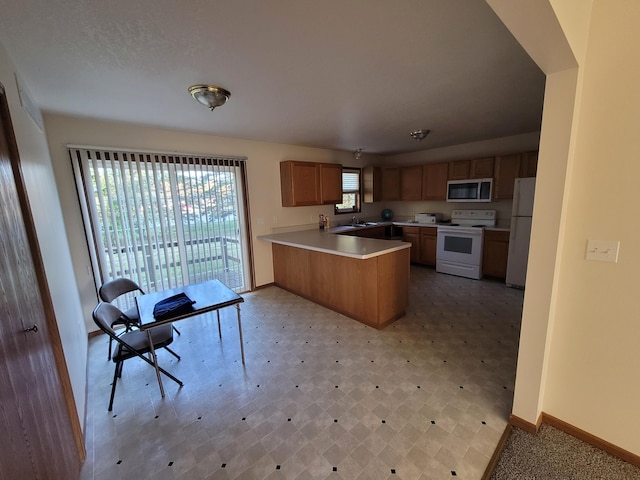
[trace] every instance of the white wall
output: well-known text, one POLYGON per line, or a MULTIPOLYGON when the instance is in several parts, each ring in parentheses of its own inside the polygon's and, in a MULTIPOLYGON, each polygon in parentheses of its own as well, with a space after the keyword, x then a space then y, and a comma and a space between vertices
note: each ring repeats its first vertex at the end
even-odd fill
MULTIPOLYGON (((640 125, 640 29, 640 2, 629 0, 594 0, 582 74, 579 110, 576 117, 577 126, 568 194, 565 208, 566 222, 558 277, 556 317, 551 344, 544 402, 545 411, 640 456, 640 417, 637 412, 640 401, 640 332, 636 286, 640 259, 640 229, 637 224, 637 180, 640 176, 640 163, 638 159, 638 129, 640 125), (590 239, 620 240, 621 248, 618 264, 585 261, 586 241, 590 239)), ((568 25, 574 20, 568 15, 568 25)))
POLYGON ((632 453, 640 456, 640 418, 636 412, 640 401, 640 352, 636 292, 640 231, 636 224, 636 180, 640 175, 637 141, 640 105, 640 30, 640 2, 633 0, 552 0, 548 2, 524 2, 527 8, 548 9, 550 4, 558 17, 548 24, 528 14, 528 23, 508 20, 522 15, 522 4, 504 0, 487 0, 547 74, 553 96, 545 99, 545 113, 541 135, 539 173, 530 256, 535 259, 527 280, 513 414, 534 423, 539 412, 544 411, 632 453), (621 241, 619 263, 604 263, 584 260, 588 238, 621 241), (568 65, 566 71, 544 69, 558 64, 549 37, 557 39, 559 51, 569 42, 578 68, 568 65), (558 41, 555 33, 550 33, 559 24, 566 38, 558 41), (549 222, 535 222, 536 213, 551 218, 549 222), (571 117, 568 122, 569 102, 574 100, 571 117), (546 292, 545 282, 553 286, 546 292), (549 238, 558 239, 550 245, 549 238))
POLYGON ((5 88, 21 161, 22 169, 32 211, 56 318, 71 382, 80 424, 84 426, 86 377, 87 371, 87 333, 78 294, 75 288, 76 281, 67 241, 57 189, 45 136, 22 108, 14 76, 17 72, 14 64, 0 44, 0 82, 5 88))

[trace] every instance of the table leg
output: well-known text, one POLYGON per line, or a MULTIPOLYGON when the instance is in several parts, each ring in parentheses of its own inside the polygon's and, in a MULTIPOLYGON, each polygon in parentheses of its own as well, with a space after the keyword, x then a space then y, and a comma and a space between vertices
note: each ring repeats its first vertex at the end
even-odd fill
POLYGON ((220 313, 219 308, 218 310, 216 310, 217 316, 218 328, 219 332, 219 336, 220 340, 222 338, 221 331, 220 317, 220 313))
POLYGON ((150 347, 150 352, 156 373, 159 386, 162 398, 166 397, 165 396, 163 385, 161 378, 159 367, 155 350, 153 342, 151 333, 152 329, 147 330, 148 339, 150 347))
POLYGON ((238 324, 239 336, 241 352, 242 362, 244 366, 245 363, 244 353, 243 342, 242 329, 241 322, 241 318, 240 307, 238 303, 236 306, 237 312, 238 324))

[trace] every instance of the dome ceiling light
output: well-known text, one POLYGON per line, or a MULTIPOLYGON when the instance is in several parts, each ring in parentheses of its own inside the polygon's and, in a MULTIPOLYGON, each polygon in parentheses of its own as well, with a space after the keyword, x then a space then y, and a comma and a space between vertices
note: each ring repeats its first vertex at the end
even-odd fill
POLYGON ((217 107, 224 105, 230 96, 230 92, 223 88, 212 85, 192 85, 188 90, 193 98, 200 103, 206 106, 212 111, 217 107))
POLYGON ((426 129, 419 129, 411 132, 410 131, 410 136, 415 139, 419 141, 422 141, 430 132, 430 130, 426 129))

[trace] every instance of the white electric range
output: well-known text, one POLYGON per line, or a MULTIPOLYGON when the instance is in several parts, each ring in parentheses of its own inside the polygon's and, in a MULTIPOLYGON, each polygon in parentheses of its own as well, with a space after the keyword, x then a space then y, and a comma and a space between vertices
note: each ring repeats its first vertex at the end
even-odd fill
POLYGON ((451 214, 451 224, 438 225, 436 261, 436 271, 474 279, 482 279, 482 263, 483 231, 484 227, 495 226, 496 222, 496 210, 453 210, 451 214))

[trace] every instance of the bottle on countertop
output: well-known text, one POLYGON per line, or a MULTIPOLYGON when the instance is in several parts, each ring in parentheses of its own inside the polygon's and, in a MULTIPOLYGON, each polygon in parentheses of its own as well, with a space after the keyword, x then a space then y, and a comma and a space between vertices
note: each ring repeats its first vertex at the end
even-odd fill
POLYGON ((324 215, 320 213, 319 218, 319 228, 320 230, 324 230, 326 222, 326 219, 324 215))

